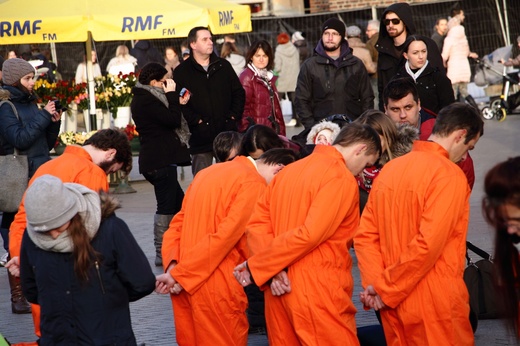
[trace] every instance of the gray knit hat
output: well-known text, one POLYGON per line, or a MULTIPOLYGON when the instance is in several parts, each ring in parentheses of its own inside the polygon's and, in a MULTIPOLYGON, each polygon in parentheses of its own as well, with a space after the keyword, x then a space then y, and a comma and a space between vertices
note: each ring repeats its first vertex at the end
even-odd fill
POLYGON ((347 37, 360 37, 361 35, 361 29, 357 26, 354 25, 352 26, 347 27, 346 32, 347 37))
POLYGON ((79 209, 78 194, 66 187, 59 178, 49 175, 43 175, 35 180, 27 190, 25 196, 25 207, 27 222, 27 227, 29 231, 43 232, 55 229, 61 227, 73 218, 79 211, 79 209))
POLYGON ((35 73, 35 69, 31 64, 24 60, 19 58, 12 58, 14 59, 9 59, 5 61, 2 67, 2 80, 4 84, 12 86, 17 82, 24 76, 30 73, 35 73))

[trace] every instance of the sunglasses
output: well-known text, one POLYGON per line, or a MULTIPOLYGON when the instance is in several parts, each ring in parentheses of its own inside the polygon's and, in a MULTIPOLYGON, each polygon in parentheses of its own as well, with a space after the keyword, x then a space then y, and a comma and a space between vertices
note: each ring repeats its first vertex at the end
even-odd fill
POLYGON ((385 26, 391 25, 390 24, 391 22, 393 25, 397 25, 401 23, 401 20, 398 18, 393 18, 391 19, 385 19, 384 22, 385 26))

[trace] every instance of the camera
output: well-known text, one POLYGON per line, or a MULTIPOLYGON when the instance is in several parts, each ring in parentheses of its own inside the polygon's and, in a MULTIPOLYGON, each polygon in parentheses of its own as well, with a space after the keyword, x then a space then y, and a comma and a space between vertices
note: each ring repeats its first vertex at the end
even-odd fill
POLYGON ((67 107, 65 107, 61 105, 60 100, 53 100, 55 107, 56 112, 62 111, 62 112, 67 110, 67 107))

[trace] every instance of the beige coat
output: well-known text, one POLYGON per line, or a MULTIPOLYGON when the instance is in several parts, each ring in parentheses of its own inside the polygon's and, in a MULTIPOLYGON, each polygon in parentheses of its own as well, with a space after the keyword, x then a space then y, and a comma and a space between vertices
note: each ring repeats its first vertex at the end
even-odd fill
POLYGON ((372 74, 376 73, 377 69, 376 65, 373 61, 370 52, 366 47, 365 43, 362 42, 360 38, 356 37, 352 37, 347 39, 349 45, 353 50, 353 55, 358 58, 362 61, 366 69, 368 74, 372 74))

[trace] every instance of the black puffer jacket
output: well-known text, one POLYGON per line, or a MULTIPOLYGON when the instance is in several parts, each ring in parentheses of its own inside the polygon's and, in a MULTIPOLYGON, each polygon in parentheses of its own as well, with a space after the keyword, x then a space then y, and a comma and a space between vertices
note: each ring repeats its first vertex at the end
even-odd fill
MULTIPOLYGON (((406 3, 396 3, 387 7, 383 13, 381 18, 379 38, 376 44, 376 48, 379 53, 377 69, 378 77, 378 87, 379 95, 382 95, 384 88, 404 64, 405 60, 402 54, 403 46, 395 47, 393 38, 389 36, 384 23, 384 18, 388 12, 393 12, 403 21, 406 27, 407 36, 416 34, 416 30, 410 6, 406 3)), ((429 63, 432 67, 437 68, 443 73, 445 73, 443 61, 437 45, 432 39, 425 37, 424 39, 427 46, 429 63)), ((379 109, 384 112, 383 100, 382 96, 379 99, 379 109)))
POLYGON ((339 58, 334 60, 326 55, 321 39, 315 49, 314 55, 305 61, 301 67, 296 88, 295 107, 297 113, 306 130, 310 130, 312 126, 328 116, 336 114, 345 114, 352 120, 360 116, 365 110, 373 108, 373 101, 374 97, 369 78, 363 63, 352 54, 352 50, 345 39, 342 44, 339 58))
POLYGON ((207 72, 192 56, 182 63, 175 69, 174 78, 177 90, 187 88, 191 93, 191 97, 187 105, 182 106, 183 113, 189 125, 191 134, 189 145, 191 154, 212 152, 213 139, 222 131, 237 130, 237 122, 241 120, 245 102, 245 92, 234 70, 229 62, 212 54, 207 72))
POLYGON ((175 129, 180 128, 181 124, 181 109, 178 100, 179 96, 177 92, 169 92, 165 94, 169 104, 169 108, 147 90, 139 87, 134 87, 132 91, 134 96, 131 105, 132 117, 136 124, 136 130, 139 134, 141 146, 139 154, 139 172, 146 173, 174 164, 183 165, 190 165, 190 159, 188 148, 181 143, 175 129))
MULTIPOLYGON (((437 68, 433 68, 429 63, 416 81, 415 80, 419 96, 421 107, 428 109, 436 114, 444 107, 456 101, 455 100, 451 82, 449 78, 441 71, 437 68)), ((406 71, 405 67, 402 67, 396 75, 395 78, 404 78, 402 77, 412 78, 406 71)))

